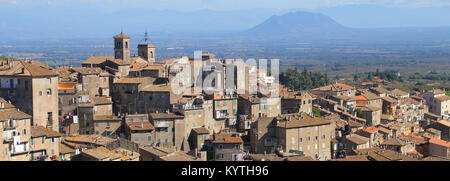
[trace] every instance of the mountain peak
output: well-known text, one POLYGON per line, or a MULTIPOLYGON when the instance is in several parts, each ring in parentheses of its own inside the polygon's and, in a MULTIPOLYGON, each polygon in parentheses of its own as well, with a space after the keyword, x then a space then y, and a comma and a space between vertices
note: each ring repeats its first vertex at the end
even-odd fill
POLYGON ((255 35, 260 36, 302 36, 313 35, 328 34, 328 35, 339 32, 347 28, 341 25, 329 17, 319 13, 313 13, 301 11, 292 12, 279 16, 273 16, 268 19, 262 23, 250 29, 246 33, 255 35))

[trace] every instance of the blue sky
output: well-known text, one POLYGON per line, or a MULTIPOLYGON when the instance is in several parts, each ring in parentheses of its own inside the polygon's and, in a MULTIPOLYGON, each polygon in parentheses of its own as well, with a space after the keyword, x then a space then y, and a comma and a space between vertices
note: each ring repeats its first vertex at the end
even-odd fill
POLYGON ((380 5, 390 7, 406 7, 410 8, 421 7, 433 7, 450 6, 450 0, 0 0, 0 5, 9 6, 28 6, 43 5, 55 7, 62 6, 92 6, 102 8, 102 10, 108 10, 112 11, 129 8, 140 8, 142 7, 163 10, 192 11, 201 9, 224 10, 237 10, 257 8, 276 8, 280 9, 303 8, 311 8, 309 9, 355 4, 363 4, 380 5))

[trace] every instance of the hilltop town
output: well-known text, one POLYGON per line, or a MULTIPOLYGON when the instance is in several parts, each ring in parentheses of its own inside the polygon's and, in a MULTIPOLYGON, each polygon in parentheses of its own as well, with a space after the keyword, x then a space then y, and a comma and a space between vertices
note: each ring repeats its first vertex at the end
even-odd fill
POLYGON ((238 60, 232 62, 216 57, 213 53, 205 52, 198 57, 182 56, 164 60, 156 60, 156 46, 146 41, 137 45, 139 55, 131 55, 130 36, 122 32, 114 36, 114 56, 91 56, 83 62, 81 67, 64 66, 52 67, 37 61, 5 59, 0 61, 0 134, 3 138, 0 148, 0 161, 245 161, 446 161, 450 159, 450 97, 445 90, 437 89, 421 92, 409 92, 385 87, 382 80, 355 86, 336 80, 324 86, 302 91, 293 90, 275 81, 274 77, 265 70, 238 60), (208 90, 195 83, 207 80, 210 76, 214 77, 211 85, 217 89, 208 90), (231 78, 223 75, 230 70, 236 75, 231 78), (194 67, 192 71, 184 74, 186 67, 194 67), (182 87, 182 93, 176 93, 175 87, 182 87), (238 82, 244 82, 242 89, 238 82))

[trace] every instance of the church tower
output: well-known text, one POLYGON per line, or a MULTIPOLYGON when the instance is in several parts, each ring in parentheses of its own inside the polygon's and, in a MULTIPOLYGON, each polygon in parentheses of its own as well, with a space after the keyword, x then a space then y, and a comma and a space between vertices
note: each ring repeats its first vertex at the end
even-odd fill
POLYGON ((119 59, 123 60, 124 63, 130 63, 130 36, 127 35, 122 32, 121 33, 114 36, 114 43, 115 59, 119 59))
POLYGON ((155 54, 155 45, 153 44, 149 44, 148 41, 148 35, 146 31, 145 35, 144 42, 139 44, 138 47, 138 56, 139 56, 144 59, 148 62, 150 63, 154 63, 156 61, 155 54))

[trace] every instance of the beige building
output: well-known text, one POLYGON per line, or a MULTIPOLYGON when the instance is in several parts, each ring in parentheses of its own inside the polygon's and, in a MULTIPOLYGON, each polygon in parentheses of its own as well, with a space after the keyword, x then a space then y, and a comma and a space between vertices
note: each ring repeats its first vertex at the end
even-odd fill
POLYGON ((310 156, 317 160, 327 160, 331 159, 331 141, 332 137, 331 135, 334 130, 331 125, 331 122, 322 118, 313 118, 308 115, 304 114, 299 114, 295 115, 283 115, 277 118, 276 128, 275 133, 277 140, 278 147, 282 149, 284 152, 297 151, 302 151, 306 156, 310 156))
POLYGON ((30 149, 31 147, 30 156, 31 160, 38 160, 47 161, 54 160, 58 159, 58 158, 60 154, 60 147, 61 139, 62 135, 57 132, 54 131, 49 129, 42 126, 34 126, 31 128, 31 132, 30 149))
POLYGON ((33 115, 32 125, 38 125, 50 128, 56 131, 59 131, 58 110, 58 73, 50 67, 38 61, 23 61, 1 60, 0 81, 0 96, 14 104, 18 108, 28 114, 33 115))
POLYGON ((184 116, 172 113, 149 113, 150 121, 155 128, 155 134, 154 142, 156 146, 172 147, 178 150, 189 150, 189 146, 187 140, 186 134, 185 133, 185 129, 184 116))
POLYGON ((311 90, 311 93, 320 97, 340 96, 345 96, 354 97, 355 95, 355 88, 352 86, 339 82, 335 82, 335 83, 325 86, 314 89, 311 90))
POLYGON ((279 97, 274 98, 266 97, 260 97, 253 95, 239 95, 238 103, 239 111, 238 109, 239 115, 248 115, 248 117, 252 120, 256 120, 261 117, 275 117, 281 114, 281 102, 279 97))
POLYGON ((427 103, 429 108, 429 112, 430 112, 439 116, 444 119, 449 119, 450 117, 450 96, 447 96, 443 90, 438 89, 434 89, 434 90, 427 92, 424 93, 420 96, 425 99, 427 103))
POLYGON ((285 114, 292 113, 298 113, 303 112, 308 114, 312 114, 312 105, 313 97, 308 92, 304 92, 285 90, 281 89, 283 90, 280 90, 281 104, 281 113, 285 114))
POLYGON ((30 160, 29 151, 30 153, 31 147, 30 149, 31 121, 32 117, 18 109, 13 105, 0 98, 0 131, 2 137, 2 141, 0 145, 0 161, 8 160, 21 161, 26 161, 30 160))

